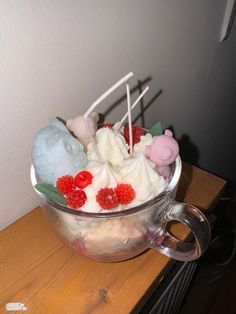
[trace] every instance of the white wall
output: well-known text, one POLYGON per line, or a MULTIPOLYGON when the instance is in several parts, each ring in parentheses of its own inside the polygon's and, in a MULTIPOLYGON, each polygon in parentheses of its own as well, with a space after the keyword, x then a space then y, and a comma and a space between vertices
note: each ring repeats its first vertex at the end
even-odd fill
MULTIPOLYGON (((184 134, 188 134, 193 142, 202 149, 200 159, 210 166, 208 155, 205 149, 203 126, 207 122, 206 131, 211 121, 211 104, 205 102, 212 62, 219 46, 218 41, 221 23, 224 11, 225 1, 212 1, 208 0, 190 1, 185 0, 175 1, 160 0, 144 1, 139 0, 119 1, 104 0, 100 1, 55 0, 21 1, 0 1, 0 101, 1 111, 0 138, 1 144, 0 167, 0 227, 5 226, 37 205, 39 201, 32 188, 29 180, 30 156, 33 137, 40 128, 46 126, 50 117, 57 116, 67 119, 84 112, 88 105, 113 83, 130 71, 136 73, 131 85, 135 86, 138 80, 144 80, 149 77, 150 92, 145 99, 145 103, 152 99, 161 88, 163 91, 146 112, 146 126, 148 127, 161 119, 164 126, 173 125, 178 139, 184 134)), ((102 112, 122 95, 124 91, 119 91, 100 108, 102 112)), ((111 120, 119 118, 123 109, 121 104, 110 115, 111 120)))

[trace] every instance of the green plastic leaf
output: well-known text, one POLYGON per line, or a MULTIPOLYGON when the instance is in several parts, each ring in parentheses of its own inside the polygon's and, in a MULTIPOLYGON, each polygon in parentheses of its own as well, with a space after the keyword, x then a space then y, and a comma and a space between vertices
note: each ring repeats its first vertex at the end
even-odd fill
POLYGON ((40 192, 46 196, 49 199, 57 203, 61 204, 66 205, 66 201, 65 197, 60 194, 56 188, 56 187, 50 184, 44 183, 37 183, 34 187, 40 192))
POLYGON ((160 122, 159 122, 153 126, 149 131, 150 132, 152 136, 158 136, 163 134, 163 132, 162 127, 160 122))

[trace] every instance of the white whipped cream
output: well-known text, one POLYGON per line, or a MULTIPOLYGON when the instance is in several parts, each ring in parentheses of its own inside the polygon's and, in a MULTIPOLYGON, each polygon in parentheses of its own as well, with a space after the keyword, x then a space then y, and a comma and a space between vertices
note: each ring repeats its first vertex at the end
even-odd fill
POLYGON ((151 145, 152 140, 153 138, 151 134, 149 133, 147 133, 147 134, 140 137, 140 142, 136 143, 134 146, 134 152, 136 153, 145 152, 146 148, 147 145, 151 145))
MULTIPOLYGON (((113 132, 115 131, 109 128, 100 128, 96 133, 95 141, 97 145, 97 147, 103 161, 107 161, 111 163, 113 166, 118 165, 124 160, 129 158, 130 156, 128 152, 128 146, 125 141, 124 137, 118 132, 113 132)), ((88 160, 98 160, 98 158, 91 144, 91 142, 88 146, 87 156, 88 155, 88 160)))
POLYGON ((144 153, 138 153, 132 159, 124 160, 120 167, 120 172, 122 176, 122 183, 126 183, 131 184, 135 192, 135 199, 128 207, 134 206, 144 202, 159 194, 165 190, 167 184, 163 177, 158 174, 155 170, 154 165, 151 161, 146 158, 144 153))

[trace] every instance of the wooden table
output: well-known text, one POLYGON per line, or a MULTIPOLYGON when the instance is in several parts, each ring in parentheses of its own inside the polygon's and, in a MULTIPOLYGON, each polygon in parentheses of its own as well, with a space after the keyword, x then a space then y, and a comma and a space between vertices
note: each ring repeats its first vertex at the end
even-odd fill
MULTIPOLYGON (((153 291, 157 288, 160 281, 169 269, 172 261, 167 257, 152 249, 141 255, 128 261, 117 263, 104 263, 94 262, 84 258, 76 256, 74 252, 62 243, 54 233, 41 212, 40 208, 36 208, 31 212, 0 232, 0 313, 5 313, 6 304, 12 302, 19 302, 25 304, 28 313, 72 314, 77 313, 128 313, 133 309, 141 308, 153 291)), ((188 164, 184 164, 183 171, 177 197, 198 207, 203 210, 208 209, 213 206, 222 192, 225 185, 224 180, 188 164)), ((177 224, 173 227, 180 237, 185 237, 186 231, 182 225, 177 224)))

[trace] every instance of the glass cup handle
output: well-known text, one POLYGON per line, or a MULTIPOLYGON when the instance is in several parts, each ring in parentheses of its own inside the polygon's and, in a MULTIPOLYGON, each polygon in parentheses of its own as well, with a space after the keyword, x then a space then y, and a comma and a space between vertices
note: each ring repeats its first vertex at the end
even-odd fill
POLYGON ((191 231, 194 237, 193 242, 187 242, 179 240, 166 231, 161 237, 159 237, 153 241, 152 246, 159 251, 164 254, 174 259, 182 261, 190 261, 194 260, 198 258, 205 252, 208 247, 210 241, 211 235, 211 231, 210 226, 207 219, 200 210, 193 206, 185 203, 180 203, 172 201, 169 209, 166 214, 165 219, 170 222, 171 221, 178 221, 186 225, 191 231))

